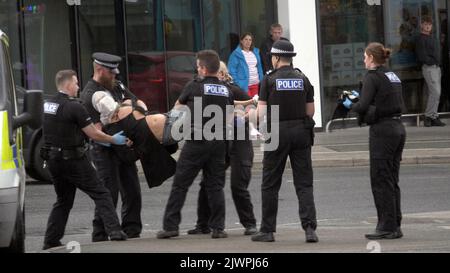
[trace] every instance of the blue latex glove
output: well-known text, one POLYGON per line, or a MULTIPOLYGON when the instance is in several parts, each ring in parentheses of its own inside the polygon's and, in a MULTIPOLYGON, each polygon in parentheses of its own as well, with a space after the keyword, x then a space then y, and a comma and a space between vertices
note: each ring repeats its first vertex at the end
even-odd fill
POLYGON ((345 105, 343 106, 350 110, 352 106, 353 102, 348 98, 347 97, 343 103, 341 104, 345 105))
POLYGON ((127 137, 125 136, 123 136, 124 131, 122 131, 117 133, 112 136, 113 142, 116 145, 125 145, 127 142, 127 137))
POLYGON ((354 97, 355 95, 355 98, 359 98, 360 96, 359 92, 358 92, 354 90, 351 91, 353 92, 351 92, 354 97))

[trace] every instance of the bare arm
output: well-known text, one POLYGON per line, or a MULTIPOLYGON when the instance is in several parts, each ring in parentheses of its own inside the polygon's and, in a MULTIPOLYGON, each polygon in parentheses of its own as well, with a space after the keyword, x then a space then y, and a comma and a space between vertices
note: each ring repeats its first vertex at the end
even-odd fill
POLYGON ((314 117, 315 113, 315 104, 313 103, 307 103, 306 106, 306 112, 307 116, 311 117, 312 118, 314 117))
POLYGON ((113 140, 112 136, 108 135, 97 129, 96 125, 90 124, 82 129, 82 130, 87 136, 95 141, 99 142, 110 143, 114 143, 113 140))

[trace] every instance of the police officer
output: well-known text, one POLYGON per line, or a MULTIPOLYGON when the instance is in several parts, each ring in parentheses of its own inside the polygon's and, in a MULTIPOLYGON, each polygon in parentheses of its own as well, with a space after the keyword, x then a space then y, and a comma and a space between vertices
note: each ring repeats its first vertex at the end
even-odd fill
MULTIPOLYGON (((227 142, 227 158, 226 162, 231 166, 230 182, 232 196, 240 222, 245 227, 244 235, 253 235, 257 232, 256 223, 256 219, 254 215, 250 192, 248 190, 251 179, 251 172, 253 164, 254 154, 252 142, 250 139, 249 124, 242 115, 235 116, 234 129, 234 139, 227 142)), ((198 217, 196 227, 188 231, 189 235, 208 234, 211 232, 208 226, 208 221, 210 214, 208 200, 204 185, 205 175, 202 180, 198 198, 197 213, 198 217)), ((221 62, 218 75, 219 79, 225 83, 233 95, 235 102, 241 108, 237 108, 237 112, 244 112, 244 106, 253 105, 255 101, 237 85, 233 83, 233 80, 229 74, 225 63, 221 62)))
POLYGON ((127 236, 121 230, 120 224, 109 192, 98 179, 95 172, 86 155, 87 149, 86 136, 100 142, 121 145, 126 144, 126 138, 119 133, 113 136, 107 135, 95 128, 86 110, 78 100, 74 99, 77 95, 79 87, 76 73, 71 70, 63 70, 56 73, 56 84, 59 91, 53 98, 45 102, 44 109, 43 135, 45 144, 41 152, 43 158, 47 163, 54 185, 57 196, 57 201, 53 207, 48 222, 43 249, 61 246, 61 242, 70 211, 73 205, 77 187, 90 196, 95 202, 98 213, 105 224, 106 231, 111 240, 126 240, 127 236))
MULTIPOLYGON (((120 189, 122 204, 122 228, 129 238, 139 238, 142 229, 141 214, 142 201, 141 200, 141 190, 136 166, 135 162, 127 162, 121 161, 112 148, 93 142, 91 150, 91 158, 98 172, 99 178, 110 191, 112 196, 114 205, 117 206, 119 190, 120 189)), ((100 118, 100 113, 95 110, 92 99, 94 94, 99 91, 106 91, 116 101, 120 103, 127 99, 135 99, 132 93, 126 92, 117 84, 116 77, 119 72, 118 68, 121 58, 117 56, 104 53, 93 53, 93 58, 94 76, 89 81, 81 94, 81 98, 96 127, 100 129, 103 127, 100 118)), ((104 224, 98 214, 96 213, 93 223, 94 228, 91 241, 95 242, 104 241, 108 239, 104 228, 104 224)))
POLYGON ((366 235, 367 239, 373 240, 386 239, 395 239, 403 237, 401 229, 401 222, 402 218, 400 198, 399 177, 400 164, 406 139, 406 132, 401 120, 402 111, 405 107, 402 95, 402 83, 398 76, 384 66, 392 51, 377 43, 370 43, 365 51, 365 64, 368 71, 364 79, 359 102, 354 104, 348 98, 343 102, 344 106, 359 114, 362 121, 370 125, 370 153, 371 185, 378 217, 378 222, 375 233, 366 235))
POLYGON ((265 151, 263 165, 262 200, 262 219, 260 232, 252 237, 253 242, 271 242, 275 241, 273 233, 276 232, 276 221, 278 206, 278 195, 287 158, 289 155, 293 171, 294 184, 299 202, 300 219, 306 235, 306 240, 309 244, 318 242, 318 238, 315 232, 317 226, 315 205, 313 194, 313 175, 311 155, 311 149, 313 142, 313 131, 315 123, 312 119, 315 111, 314 104, 314 89, 305 74, 291 67, 292 59, 296 55, 293 45, 288 41, 280 40, 275 42, 270 52, 275 70, 267 75, 263 81, 257 111, 259 118, 266 114, 264 110, 267 106, 267 117, 269 129, 271 124, 279 122, 279 133, 272 131, 272 137, 279 137, 279 147, 274 151, 265 151), (272 120, 271 112, 273 106, 279 106, 279 120, 272 120))
POLYGON ((163 230, 157 234, 157 238, 164 239, 179 236, 179 225, 181 221, 181 212, 189 188, 201 169, 205 177, 204 186, 206 190, 211 214, 209 220, 209 226, 212 230, 212 239, 226 238, 228 234, 224 231, 225 221, 225 202, 223 189, 225 182, 225 140, 226 124, 225 119, 227 115, 226 106, 233 104, 233 99, 229 89, 216 77, 221 63, 218 54, 212 50, 204 50, 197 53, 197 68, 199 77, 186 85, 176 104, 176 108, 186 104, 191 114, 191 140, 187 140, 180 155, 172 188, 165 211, 163 222, 163 230), (220 112, 213 118, 203 117, 204 110, 214 108, 220 112), (208 132, 208 128, 213 120, 223 122, 214 126, 215 129, 209 128, 214 135, 209 136, 203 133, 208 132), (220 114, 224 118, 220 120, 220 114))

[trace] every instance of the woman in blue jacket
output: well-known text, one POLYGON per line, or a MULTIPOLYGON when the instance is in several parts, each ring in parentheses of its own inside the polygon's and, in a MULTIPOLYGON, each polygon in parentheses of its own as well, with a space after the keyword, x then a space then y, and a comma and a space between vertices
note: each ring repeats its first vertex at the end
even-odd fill
POLYGON ((240 44, 230 56, 228 64, 229 71, 235 82, 240 88, 248 93, 252 97, 259 94, 259 86, 264 76, 262 67, 262 63, 260 58, 259 49, 254 47, 253 36, 251 33, 244 33, 240 39, 240 44))

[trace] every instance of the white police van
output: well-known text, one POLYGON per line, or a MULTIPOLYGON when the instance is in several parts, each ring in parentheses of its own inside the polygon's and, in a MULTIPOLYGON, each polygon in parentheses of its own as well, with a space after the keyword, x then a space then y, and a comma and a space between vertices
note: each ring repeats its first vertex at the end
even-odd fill
POLYGON ((42 122, 42 91, 27 91, 24 98, 22 115, 18 115, 16 91, 9 54, 9 41, 7 35, 0 30, 0 251, 15 252, 24 252, 25 230, 25 212, 24 208, 25 184, 26 175, 23 157, 22 127, 26 125, 35 129, 40 127, 42 122))

